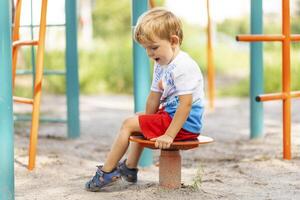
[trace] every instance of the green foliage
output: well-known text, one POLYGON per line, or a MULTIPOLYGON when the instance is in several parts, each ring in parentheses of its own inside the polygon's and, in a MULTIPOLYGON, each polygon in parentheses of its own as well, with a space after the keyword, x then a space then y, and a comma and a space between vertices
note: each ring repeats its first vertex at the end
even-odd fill
POLYGON ((296 34, 300 34, 300 27, 299 25, 300 15, 295 15, 297 16, 292 16, 291 19, 291 33, 296 34))
POLYGON ((165 0, 155 0, 154 2, 156 7, 163 6, 165 4, 165 0))
POLYGON ((218 31, 226 34, 230 36, 234 37, 238 34, 245 34, 250 32, 249 25, 249 17, 242 17, 244 18, 234 19, 226 19, 221 23, 217 24, 217 29, 218 31))
POLYGON ((202 181, 204 172, 203 167, 202 165, 201 165, 199 165, 197 169, 196 175, 193 179, 193 182, 191 186, 191 189, 195 191, 198 191, 201 187, 203 180, 202 181))
POLYGON ((131 29, 131 8, 130 1, 126 0, 110 1, 112 0, 96 0, 94 9, 92 14, 94 35, 97 38, 107 39, 112 38, 117 38, 122 37, 125 35, 130 35, 131 29))
POLYGON ((101 91, 104 92, 132 93, 133 75, 132 63, 131 46, 131 41, 129 40, 127 41, 119 41, 111 42, 109 47, 106 51, 86 52, 80 52, 80 66, 82 66, 80 69, 80 84, 81 90, 85 93, 93 93, 101 91))
MULTIPOLYGON (((88 51, 80 50, 79 55, 79 69, 80 91, 85 94, 92 94, 100 92, 121 93, 133 93, 133 87, 132 50, 131 27, 131 8, 130 1, 124 0, 115 1, 107 0, 96 0, 93 11, 94 39, 94 47, 93 51, 88 51)), ((249 17, 244 17, 239 19, 228 19, 216 26, 218 31, 214 38, 214 47, 213 52, 217 78, 216 86, 216 90, 217 95, 225 96, 249 96, 249 44, 236 42, 234 37, 238 34, 245 34, 249 33, 249 17)), ((281 92, 281 43, 264 43, 264 87, 266 93, 277 92, 281 92)), ((207 70, 206 34, 205 29, 192 25, 190 25, 183 21, 184 38, 182 48, 183 50, 188 52, 198 63, 205 78, 207 70)), ((65 93, 65 76, 60 76, 52 75, 50 76, 45 76, 43 84, 44 91, 56 93, 65 93)), ((63 51, 53 51, 45 53, 45 69, 65 69, 65 56, 63 51)), ((297 56, 299 49, 299 45, 292 44, 292 63, 291 84, 292 90, 300 90, 299 68, 300 62, 297 56)), ((271 16, 267 16, 264 20, 264 33, 270 34, 275 33, 280 33, 281 26, 277 19, 271 16)), ((32 92, 32 82, 31 78, 25 78, 21 82, 17 82, 16 93, 22 96, 30 96, 32 92)), ((292 32, 300 34, 300 29, 296 22, 300 19, 299 15, 292 16, 292 32)), ((24 49, 23 54, 25 62, 24 66, 31 66, 31 57, 29 49, 24 49)), ((155 6, 161 6, 165 0, 157 0, 155 6)))
MULTIPOLYGON (((268 47, 265 48, 264 55, 264 93, 276 93, 282 91, 282 72, 281 53, 281 49, 280 45, 273 45, 275 46, 271 49, 268 47)), ((218 89, 218 94, 224 96, 249 96, 249 77, 247 76, 238 81, 237 84, 232 85, 228 85, 219 90, 218 89)), ((299 67, 300 63, 299 59, 296 59, 297 57, 298 48, 292 48, 291 55, 292 53, 291 60, 291 91, 299 91, 300 85, 299 75, 300 71, 299 67)))
MULTIPOLYGON (((46 91, 54 93, 65 93, 66 88, 65 86, 66 82, 65 77, 64 75, 51 75, 47 76, 44 76, 44 79, 43 86, 46 91)), ((54 51, 50 52, 46 52, 45 55, 45 65, 44 65, 47 70, 59 70, 66 71, 65 68, 65 56, 64 52, 57 51, 54 51)))

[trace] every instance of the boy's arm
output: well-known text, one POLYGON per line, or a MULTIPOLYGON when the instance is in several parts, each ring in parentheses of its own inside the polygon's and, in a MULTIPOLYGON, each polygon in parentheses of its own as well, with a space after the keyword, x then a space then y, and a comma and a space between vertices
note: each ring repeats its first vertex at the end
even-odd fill
POLYGON ((172 120, 172 121, 165 133, 165 134, 157 138, 154 138, 151 140, 156 141, 155 146, 161 149, 169 148, 170 146, 177 134, 180 130, 185 122, 190 112, 192 104, 192 94, 187 94, 189 95, 180 95, 179 98, 179 102, 180 102, 172 120))
POLYGON ((146 113, 147 114, 152 114, 157 112, 159 108, 160 102, 160 100, 162 93, 158 92, 150 91, 150 93, 147 99, 146 106, 145 114, 146 113))

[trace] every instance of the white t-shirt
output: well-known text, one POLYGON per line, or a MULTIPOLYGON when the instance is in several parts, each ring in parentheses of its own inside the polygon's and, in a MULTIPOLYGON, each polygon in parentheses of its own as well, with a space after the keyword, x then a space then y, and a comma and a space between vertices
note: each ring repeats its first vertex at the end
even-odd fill
POLYGON ((204 108, 203 105, 204 93, 203 82, 203 78, 202 74, 198 65, 186 52, 180 51, 173 61, 167 65, 162 66, 156 63, 154 64, 153 79, 151 89, 153 91, 162 93, 162 96, 160 100, 161 106, 173 117, 176 111, 177 107, 179 103, 178 98, 179 95, 192 94, 193 99, 193 103, 191 111, 186 123, 184 124, 183 128, 189 131, 194 133, 198 133, 201 129, 202 125, 202 117, 204 108))
POLYGON ((193 94, 193 102, 204 99, 203 78, 202 74, 198 65, 186 52, 180 51, 173 61, 167 65, 162 66, 156 63, 155 63, 154 67, 153 78, 151 89, 153 91, 162 93, 161 102, 163 105, 170 99, 175 96, 187 94, 193 94))

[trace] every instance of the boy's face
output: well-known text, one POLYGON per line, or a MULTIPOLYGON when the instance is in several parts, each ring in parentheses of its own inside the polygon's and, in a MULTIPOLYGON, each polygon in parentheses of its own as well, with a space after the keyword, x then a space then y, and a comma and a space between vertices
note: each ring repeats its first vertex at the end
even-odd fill
POLYGON ((178 42, 177 43, 176 40, 174 42, 172 38, 171 41, 164 40, 157 38, 154 41, 154 42, 142 44, 142 46, 146 49, 147 55, 148 53, 149 58, 153 59, 154 61, 160 65, 166 65, 168 64, 174 59, 176 51, 178 48, 179 47, 178 42))

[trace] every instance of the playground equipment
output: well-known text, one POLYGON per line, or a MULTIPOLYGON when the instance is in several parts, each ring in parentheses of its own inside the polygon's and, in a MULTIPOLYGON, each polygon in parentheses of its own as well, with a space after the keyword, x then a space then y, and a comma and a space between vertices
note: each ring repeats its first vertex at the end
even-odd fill
POLYGON ((207 48, 207 73, 208 91, 209 107, 212 111, 214 108, 215 89, 215 69, 213 59, 213 53, 212 36, 211 38, 212 33, 212 29, 210 11, 210 0, 208 0, 206 1, 207 5, 207 48))
POLYGON ((278 35, 238 35, 237 38, 238 41, 247 41, 254 42, 258 41, 273 42, 282 42, 282 93, 277 93, 261 95, 257 96, 256 100, 260 102, 275 100, 283 100, 283 158, 289 160, 291 159, 291 120, 290 122, 291 114, 291 98, 300 97, 300 91, 292 92, 290 86, 290 75, 291 77, 290 68, 290 43, 293 42, 300 41, 300 35, 292 35, 290 31, 290 0, 282 0, 282 34, 278 35))
MULTIPOLYGON (((250 138, 260 138, 263 134, 263 105, 261 102, 257 102, 255 99, 256 96, 263 93, 263 46, 262 42, 256 42, 250 44, 250 138)), ((263 12, 262 7, 262 0, 251 0, 251 34, 262 34, 263 29, 262 16, 263 12)))
POLYGON ((149 0, 149 3, 148 1, 150 8, 154 8, 155 7, 155 3, 154 0, 149 0))
MULTIPOLYGON (((53 118, 44 116, 40 116, 40 122, 63 123, 67 123, 68 133, 68 138, 75 138, 79 137, 80 133, 79 112, 79 89, 78 66, 77 33, 77 21, 76 6, 76 2, 69 0, 65 0, 65 23, 55 24, 48 24, 45 26, 52 29, 58 27, 62 28, 65 27, 66 39, 66 49, 65 56, 66 66, 66 70, 49 70, 46 65, 43 74, 44 76, 53 75, 61 75, 65 76, 66 80, 66 88, 67 110, 67 115, 66 119, 53 118)), ((30 75, 35 76, 35 50, 32 45, 31 50, 31 56, 32 70, 22 69, 18 69, 16 72, 17 75, 30 75)), ((33 24, 33 19, 34 5, 36 5, 33 0, 30 0, 31 14, 31 24, 24 24, 20 25, 20 28, 30 28, 31 35, 31 39, 34 40, 34 29, 39 28, 39 24, 33 24)), ((14 118, 18 121, 32 121, 31 117, 15 114, 14 118)))
MULTIPOLYGON (((143 48, 137 43, 133 39, 133 56, 134 78, 134 112, 140 112, 145 110, 146 100, 150 90, 150 63, 144 48, 143 48)), ((138 17, 143 13, 148 10, 148 0, 132 0, 132 30, 136 24, 138 17)), ((139 165, 143 167, 152 165, 153 161, 153 154, 151 150, 145 149, 142 154, 139 165)))
MULTIPOLYGON (((30 135, 29 160, 28 170, 34 169, 35 163, 37 140, 39 121, 61 122, 65 122, 65 120, 46 118, 41 118, 39 113, 41 93, 41 86, 43 75, 66 75, 67 97, 67 109, 68 137, 73 138, 79 137, 79 105, 78 72, 77 45, 77 36, 76 4, 70 0, 66 0, 66 56, 66 73, 55 70, 43 70, 43 57, 45 34, 46 26, 62 26, 61 24, 57 25, 46 25, 46 21, 47 1, 43 0, 42 2, 41 17, 40 25, 33 25, 25 26, 31 28, 32 37, 33 39, 33 28, 40 27, 39 41, 19 41, 19 37, 20 23, 22 0, 18 0, 16 4, 13 32, 13 86, 16 74, 32 74, 34 78, 34 86, 33 99, 14 97, 14 101, 21 103, 33 104, 33 108, 32 117, 28 119, 26 117, 16 116, 17 120, 32 120, 32 126, 30 135), (38 46, 37 51, 37 61, 35 66, 34 57, 34 50, 32 47, 32 70, 24 70, 20 71, 16 70, 18 52, 19 48, 24 45, 33 45, 38 46)), ((33 8, 31 0, 31 13, 33 8)))
MULTIPOLYGON (((213 142, 212 138, 200 135, 197 140, 173 142, 169 149, 162 150, 159 159, 159 185, 166 188, 171 188, 173 189, 181 187, 181 159, 180 150, 187 150, 195 148, 201 145, 213 142), (172 167, 169 166, 172 165, 172 167)), ((140 136, 131 136, 129 141, 138 143, 144 147, 152 149, 157 149, 154 141, 147 140, 140 136)))
POLYGON ((21 46, 30 45, 36 45, 37 49, 36 70, 34 84, 34 89, 33 98, 31 99, 20 97, 13 97, 14 101, 19 103, 32 104, 32 121, 30 135, 29 154, 29 158, 28 169, 31 170, 35 167, 36 150, 39 124, 40 108, 41 95, 42 89, 43 72, 44 60, 45 36, 46 30, 46 22, 47 4, 47 0, 42 0, 41 12, 40 23, 39 38, 38 40, 24 41, 19 40, 19 33, 21 10, 22 4, 22 0, 18 0, 16 6, 16 12, 14 21, 13 36, 13 58, 12 63, 13 87, 15 79, 16 72, 16 68, 18 51, 21 46))
POLYGON ((13 120, 12 97, 12 74, 11 61, 12 57, 11 38, 11 16, 10 14, 11 2, 6 0, 0 0, 0 22, 1 26, 0 31, 0 83, 1 87, 0 94, 0 159, 1 157, 0 166, 0 199, 14 199, 14 159, 13 120))
MULTIPOLYGON (((14 153, 13 132, 12 87, 13 83, 12 78, 12 55, 11 26, 12 18, 11 20, 12 2, 14 1, 0 0, 0 22, 1 26, 0 31, 0 82, 1 87, 0 94, 0 156, 1 160, 0 165, 0 199, 7 199, 14 200, 14 153)), ((67 37, 66 45, 67 84, 68 118, 68 129, 69 137, 75 138, 79 136, 79 124, 78 101, 78 81, 77 38, 76 1, 66 0, 66 39, 67 37)), ((15 43, 15 45, 20 45, 22 44, 15 43)))

